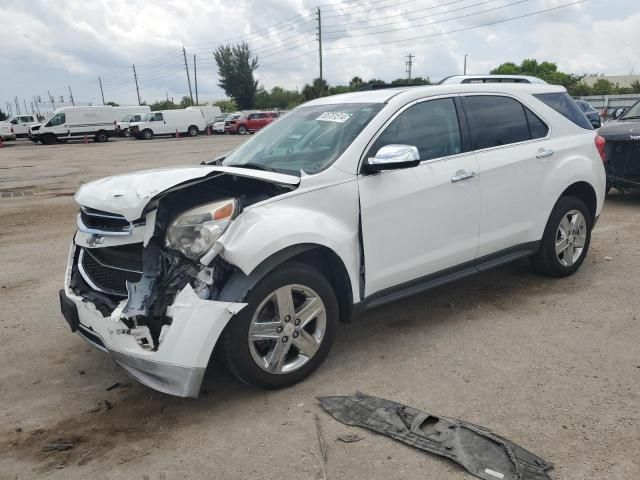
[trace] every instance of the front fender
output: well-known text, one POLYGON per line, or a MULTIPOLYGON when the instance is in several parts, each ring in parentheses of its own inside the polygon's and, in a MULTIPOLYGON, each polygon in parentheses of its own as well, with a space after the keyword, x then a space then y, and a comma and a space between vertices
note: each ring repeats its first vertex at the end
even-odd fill
POLYGON ((263 262, 284 249, 301 244, 313 244, 323 246, 333 251, 343 262, 351 281, 353 298, 359 300, 359 276, 360 256, 358 223, 359 219, 359 208, 357 182, 350 181, 339 184, 304 192, 248 209, 235 220, 219 242, 222 247, 220 255, 227 262, 238 267, 247 276, 263 262))

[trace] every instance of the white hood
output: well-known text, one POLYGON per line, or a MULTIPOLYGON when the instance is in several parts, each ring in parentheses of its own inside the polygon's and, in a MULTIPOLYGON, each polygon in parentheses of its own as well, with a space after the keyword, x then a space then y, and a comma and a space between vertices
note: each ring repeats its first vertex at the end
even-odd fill
POLYGON ((284 185, 298 185, 301 179, 296 176, 245 168, 202 165, 204 166, 182 167, 148 170, 129 174, 117 175, 94 181, 82 186, 75 195, 76 202, 83 206, 122 215, 130 222, 141 217, 145 207, 153 198, 166 191, 183 183, 208 177, 217 174, 230 174, 238 176, 259 179, 269 182, 284 185))

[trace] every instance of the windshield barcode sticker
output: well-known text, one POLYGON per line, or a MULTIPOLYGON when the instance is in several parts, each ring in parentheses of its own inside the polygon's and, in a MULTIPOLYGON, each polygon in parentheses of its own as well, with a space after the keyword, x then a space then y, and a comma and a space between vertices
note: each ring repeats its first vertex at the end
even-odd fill
POLYGON ((351 113, 329 112, 325 112, 319 117, 315 120, 322 121, 328 121, 332 122, 343 123, 347 121, 352 115, 351 113))

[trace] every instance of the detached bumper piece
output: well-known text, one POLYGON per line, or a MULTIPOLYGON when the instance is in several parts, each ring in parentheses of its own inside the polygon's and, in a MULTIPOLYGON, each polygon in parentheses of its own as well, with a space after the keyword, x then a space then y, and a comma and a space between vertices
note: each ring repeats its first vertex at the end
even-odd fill
POLYGON ((358 392, 353 396, 318 397, 322 407, 337 420, 344 424, 363 427, 384 434, 421 450, 448 458, 459 464, 474 476, 486 480, 551 480, 546 471, 554 466, 519 446, 481 427, 459 420, 436 416, 387 400, 370 396, 358 392))

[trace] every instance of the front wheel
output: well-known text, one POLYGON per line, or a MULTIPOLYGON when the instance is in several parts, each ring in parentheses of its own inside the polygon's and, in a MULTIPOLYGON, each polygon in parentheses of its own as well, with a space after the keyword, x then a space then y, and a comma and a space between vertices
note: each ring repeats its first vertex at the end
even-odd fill
POLYGON ((571 275, 579 269, 587 254, 590 243, 593 222, 591 214, 583 201, 575 197, 566 196, 559 199, 554 208, 547 223, 539 251, 531 260, 535 270, 546 275, 556 277, 563 277, 571 275))
POLYGON ((153 137, 153 132, 149 129, 145 129, 142 133, 141 135, 144 140, 151 140, 153 137))
POLYGON ((242 125, 238 127, 237 132, 238 134, 243 135, 247 133, 247 130, 245 126, 242 125))
POLYGON ((122 135, 127 138, 131 137, 131 133, 129 129, 128 128, 123 130, 122 135))
POLYGON ((339 310, 335 294, 328 280, 317 271, 303 264, 291 263, 278 268, 263 278, 242 300, 248 304, 229 324, 223 338, 223 354, 230 371, 240 380, 254 387, 269 389, 281 388, 295 384, 310 375, 323 361, 330 351, 337 329, 339 310))

